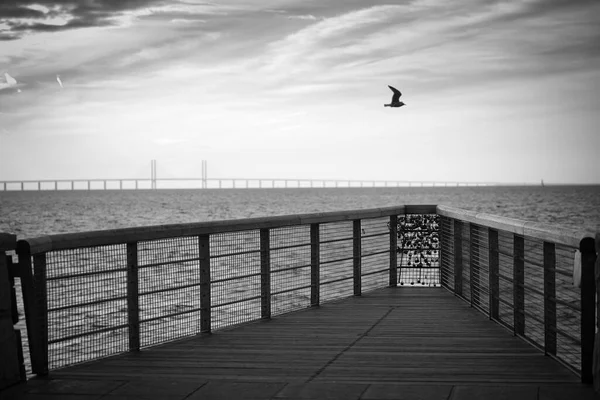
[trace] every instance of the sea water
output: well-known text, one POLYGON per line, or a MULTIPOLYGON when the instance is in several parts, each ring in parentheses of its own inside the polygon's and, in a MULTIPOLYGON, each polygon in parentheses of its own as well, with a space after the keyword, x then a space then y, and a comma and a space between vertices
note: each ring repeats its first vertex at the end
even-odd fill
POLYGON ((52 234, 131 227, 308 213, 372 208, 410 204, 441 204, 518 219, 555 224, 575 229, 600 230, 600 185, 582 186, 463 187, 385 188, 305 188, 283 189, 182 189, 164 190, 12 191, 0 192, 0 232, 16 233, 19 239, 52 234))

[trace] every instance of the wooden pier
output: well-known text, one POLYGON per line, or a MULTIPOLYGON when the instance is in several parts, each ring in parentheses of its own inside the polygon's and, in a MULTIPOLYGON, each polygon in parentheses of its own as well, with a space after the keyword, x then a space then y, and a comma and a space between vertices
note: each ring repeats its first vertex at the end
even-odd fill
POLYGON ((28 386, 15 389, 24 392, 22 399, 44 395, 73 395, 104 396, 108 399, 345 399, 451 399, 455 400, 486 399, 596 399, 591 386, 581 384, 579 378, 556 361, 513 335, 443 288, 407 288, 397 287, 378 290, 318 307, 244 325, 234 328, 171 343, 149 349, 53 371, 49 378, 29 381, 28 386))
POLYGON ((592 399, 600 389, 600 371, 593 361, 600 352, 595 342, 598 285, 594 270, 600 270, 600 233, 572 230, 442 206, 408 205, 370 209, 133 228, 46 236, 16 241, 14 235, 0 234, 0 252, 7 252, 0 266, 0 285, 9 296, 0 297, 2 348, 15 348, 0 377, 0 397, 21 399, 54 398, 215 399, 384 399, 407 398, 432 399, 592 399), (17 319, 12 281, 20 279, 27 325, 26 334, 9 332, 17 319), (31 363, 25 366, 19 344, 26 336, 31 363), (573 285, 573 265, 581 265, 581 284, 573 285), (22 384, 25 370, 36 377, 22 384), (16 252, 17 262, 8 252, 16 252))

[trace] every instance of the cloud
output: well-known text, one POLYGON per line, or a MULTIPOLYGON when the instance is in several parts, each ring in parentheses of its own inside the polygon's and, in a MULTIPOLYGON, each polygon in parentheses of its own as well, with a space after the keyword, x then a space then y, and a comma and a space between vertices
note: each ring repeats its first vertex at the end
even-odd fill
POLYGON ((171 23, 178 24, 186 24, 201 23, 205 23, 208 22, 204 19, 199 19, 181 18, 174 18, 170 20, 171 23))
POLYGON ((151 6, 159 6, 165 4, 165 0, 123 0, 119 1, 105 0, 89 0, 83 1, 61 0, 13 0, 0 3, 0 23, 7 27, 0 29, 0 33, 4 40, 18 38, 27 33, 42 32, 52 32, 89 27, 96 27, 114 25, 118 22, 114 18, 126 16, 128 12, 148 10, 151 6))
POLYGON ((304 15, 288 15, 287 18, 290 19, 308 20, 312 21, 316 21, 317 19, 318 18, 311 14, 308 14, 304 15))
POLYGON ((428 0, 419 0, 408 3, 395 5, 380 5, 352 10, 327 17, 270 43, 267 51, 258 62, 259 68, 267 74, 275 86, 285 85, 302 86, 307 90, 322 90, 324 82, 335 89, 335 83, 378 80, 389 75, 420 83, 433 90, 456 86, 458 81, 465 85, 486 85, 499 80, 529 78, 541 75, 599 67, 600 57, 600 31, 596 28, 600 22, 600 5, 586 0, 574 1, 524 1, 504 2, 472 0, 453 4, 428 0))

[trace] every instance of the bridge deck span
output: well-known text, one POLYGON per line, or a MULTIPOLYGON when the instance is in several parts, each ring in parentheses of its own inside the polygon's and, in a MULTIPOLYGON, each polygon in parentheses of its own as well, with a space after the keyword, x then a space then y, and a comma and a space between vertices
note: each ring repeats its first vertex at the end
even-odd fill
POLYGON ((431 399, 596 399, 591 386, 579 384, 579 378, 556 361, 528 344, 442 288, 407 288, 399 287, 378 290, 314 308, 179 341, 164 345, 51 372, 47 379, 33 379, 21 388, 23 399, 44 395, 78 394, 84 398, 129 399, 133 398, 160 399, 385 399, 408 398, 431 399))

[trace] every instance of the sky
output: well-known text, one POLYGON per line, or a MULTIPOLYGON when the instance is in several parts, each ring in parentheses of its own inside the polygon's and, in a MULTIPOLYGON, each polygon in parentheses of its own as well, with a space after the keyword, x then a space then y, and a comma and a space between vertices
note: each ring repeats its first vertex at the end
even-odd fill
POLYGON ((600 183, 600 2, 596 0, 466 0, 462 1, 420 0, 386 2, 371 0, 248 0, 181 1, 121 0, 51 1, 3 0, 0 4, 0 180, 41 179, 150 178, 150 160, 156 159, 158 177, 201 177, 202 160, 208 160, 208 178, 331 179, 490 182, 600 183), (392 99, 388 84, 401 90, 404 108, 383 107, 392 99), (6 84, 4 72, 16 79, 17 85, 6 84))

